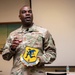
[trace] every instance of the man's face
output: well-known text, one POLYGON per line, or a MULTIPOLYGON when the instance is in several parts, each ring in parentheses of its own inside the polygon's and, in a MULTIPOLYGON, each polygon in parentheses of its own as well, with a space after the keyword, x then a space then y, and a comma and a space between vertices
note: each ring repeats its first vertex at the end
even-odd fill
POLYGON ((26 25, 29 24, 31 25, 33 22, 33 14, 31 9, 29 8, 31 7, 26 6, 22 8, 21 9, 19 15, 20 20, 21 18, 22 23, 26 25))

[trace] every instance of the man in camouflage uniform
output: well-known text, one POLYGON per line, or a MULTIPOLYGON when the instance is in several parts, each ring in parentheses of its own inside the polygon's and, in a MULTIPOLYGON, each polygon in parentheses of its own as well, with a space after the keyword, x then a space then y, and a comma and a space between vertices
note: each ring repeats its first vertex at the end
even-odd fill
MULTIPOLYGON (((10 34, 7 39, 6 43, 3 49, 2 56, 4 60, 10 60, 13 56, 13 66, 11 72, 11 74, 9 75, 45 75, 44 70, 43 72, 44 64, 47 63, 51 63, 55 60, 56 56, 56 50, 55 46, 54 41, 51 35, 48 31, 48 30, 34 24, 33 21, 33 14, 31 8, 28 6, 24 6, 20 9, 19 13, 19 17, 22 23, 22 26, 16 30, 10 33, 10 34), (24 53, 26 46, 36 48, 40 51, 39 52, 36 58, 39 58, 39 60, 38 64, 31 66, 27 66, 21 62, 20 57, 20 55, 24 53)), ((28 56, 27 54, 26 58, 28 56)), ((31 52, 29 53, 31 54, 31 52)), ((33 56, 29 56, 31 57, 33 56)))

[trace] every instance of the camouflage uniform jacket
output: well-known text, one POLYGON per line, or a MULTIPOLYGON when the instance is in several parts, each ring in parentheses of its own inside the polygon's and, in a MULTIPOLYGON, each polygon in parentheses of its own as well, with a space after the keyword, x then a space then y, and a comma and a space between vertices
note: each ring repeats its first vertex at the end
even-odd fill
MULTIPOLYGON (((20 60, 20 56, 24 51, 26 46, 35 47, 33 48, 38 48, 39 50, 38 56, 41 58, 40 65, 42 63, 43 64, 47 63, 51 63, 55 60, 56 56, 56 50, 55 46, 54 41, 51 35, 48 31, 48 30, 41 27, 33 24, 33 26, 28 29, 28 30, 22 27, 22 26, 16 30, 10 33, 10 34, 7 39, 5 46, 4 46, 2 54, 3 58, 3 59, 8 60, 10 60, 13 56, 13 67, 11 71, 12 71, 11 74, 12 75, 19 75, 14 73, 19 71, 17 70, 21 70, 24 71, 26 68, 22 63, 20 60), (19 39, 19 37, 23 39, 23 40, 16 49, 15 51, 12 51, 10 47, 15 36, 18 36, 19 39)), ((40 67, 42 66, 37 65, 36 68, 39 66, 40 67)))

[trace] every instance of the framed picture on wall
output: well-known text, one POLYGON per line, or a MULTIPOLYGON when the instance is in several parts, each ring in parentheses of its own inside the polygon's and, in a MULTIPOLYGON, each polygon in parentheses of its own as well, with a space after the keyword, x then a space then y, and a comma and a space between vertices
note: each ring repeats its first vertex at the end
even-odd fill
POLYGON ((21 26, 21 22, 8 22, 6 23, 0 23, 0 55, 2 52, 2 50, 7 38, 9 34, 9 33, 18 28, 21 26))

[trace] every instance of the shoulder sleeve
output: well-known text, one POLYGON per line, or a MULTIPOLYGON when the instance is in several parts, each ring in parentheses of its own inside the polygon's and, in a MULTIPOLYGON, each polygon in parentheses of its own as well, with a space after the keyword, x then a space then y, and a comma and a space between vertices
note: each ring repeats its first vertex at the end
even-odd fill
POLYGON ((10 45, 11 47, 12 39, 11 34, 10 34, 7 39, 5 44, 3 48, 2 55, 3 59, 6 60, 10 60, 15 53, 16 52, 11 51, 10 45))
POLYGON ((56 56, 56 50, 55 43, 53 39, 51 33, 50 35, 49 31, 46 31, 43 39, 44 39, 43 45, 43 49, 44 53, 41 58, 42 61, 41 62, 47 63, 51 63, 55 60, 56 56))

